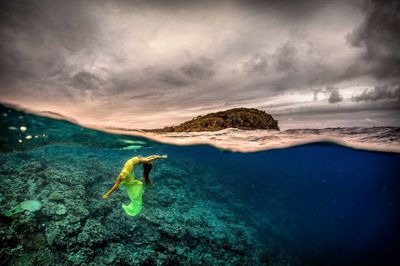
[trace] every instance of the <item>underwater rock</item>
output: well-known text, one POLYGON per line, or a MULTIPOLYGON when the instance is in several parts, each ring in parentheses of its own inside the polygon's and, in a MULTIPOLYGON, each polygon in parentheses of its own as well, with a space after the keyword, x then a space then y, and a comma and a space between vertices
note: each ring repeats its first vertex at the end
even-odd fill
POLYGON ((68 262, 72 265, 83 265, 88 262, 90 261, 90 257, 92 257, 94 252, 93 251, 92 249, 83 247, 84 248, 79 249, 78 251, 69 253, 67 258, 68 262))
POLYGON ((49 246, 52 246, 55 242, 58 239, 56 238, 60 238, 61 234, 60 230, 59 229, 55 229, 53 230, 49 230, 49 231, 46 235, 46 240, 49 246))
POLYGON ((78 232, 82 225, 81 224, 81 219, 79 216, 71 215, 73 214, 69 214, 64 218, 62 219, 63 223, 61 224, 57 224, 59 228, 61 228, 66 235, 70 235, 78 232))
POLYGON ((178 246, 177 248, 176 246, 176 253, 179 255, 181 255, 185 253, 187 249, 187 247, 178 246))
POLYGON ((15 214, 20 213, 26 211, 33 212, 37 211, 41 209, 41 204, 39 201, 35 200, 28 200, 23 202, 22 202, 12 209, 4 212, 4 215, 9 217, 15 214))
POLYGON ((49 202, 43 206, 42 210, 42 214, 46 216, 50 216, 52 217, 56 215, 58 204, 53 202, 49 202))
MULTIPOLYGON (((16 249, 15 256, 11 256, 11 260, 7 261, 5 265, 55 265, 59 265, 61 264, 56 264, 56 259, 52 251, 47 248, 43 248, 31 250, 27 250, 22 247, 20 248, 18 253, 16 249)), ((1 261, 4 262, 6 261, 1 261)))
POLYGON ((98 221, 93 219, 88 219, 81 233, 78 235, 77 240, 79 244, 86 246, 90 246, 96 243, 100 243, 106 241, 107 239, 107 231, 105 227, 98 221))
POLYGON ((56 213, 58 215, 65 215, 67 212, 67 208, 64 206, 66 205, 61 204, 57 205, 55 214, 56 213))
POLYGON ((64 201, 64 195, 59 191, 55 191, 51 193, 47 198, 47 200, 52 201, 64 201))
POLYGON ((98 264, 103 265, 103 264, 108 265, 114 264, 118 263, 118 258, 124 251, 124 245, 122 244, 116 243, 112 243, 105 248, 103 256, 99 256, 95 259, 98 264))

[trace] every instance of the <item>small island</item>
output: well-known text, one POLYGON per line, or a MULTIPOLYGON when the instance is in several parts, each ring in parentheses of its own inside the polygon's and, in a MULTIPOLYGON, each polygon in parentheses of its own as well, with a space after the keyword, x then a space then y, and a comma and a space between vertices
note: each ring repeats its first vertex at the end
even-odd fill
POLYGON ((210 113, 202 116, 198 116, 177 126, 170 126, 159 129, 148 129, 142 131, 153 132, 188 132, 211 131, 216 131, 228 128, 236 128, 244 130, 254 130, 258 129, 267 130, 279 130, 278 123, 271 115, 262 110, 251 108, 236 108, 214 113, 210 113))

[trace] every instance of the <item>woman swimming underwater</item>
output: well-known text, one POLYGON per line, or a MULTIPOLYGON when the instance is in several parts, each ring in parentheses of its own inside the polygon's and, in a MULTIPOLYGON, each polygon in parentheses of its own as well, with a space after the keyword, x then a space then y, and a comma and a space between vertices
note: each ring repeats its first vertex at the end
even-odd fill
POLYGON ((123 204, 122 206, 126 213, 131 216, 134 216, 140 213, 142 206, 143 183, 135 178, 134 167, 139 164, 143 164, 144 174, 144 181, 145 185, 150 184, 149 174, 152 168, 152 161, 163 158, 167 158, 167 155, 151 155, 153 156, 143 157, 137 156, 130 159, 126 162, 115 183, 110 190, 105 193, 102 197, 102 199, 106 199, 121 185, 125 186, 129 197, 132 202, 128 205, 123 204))

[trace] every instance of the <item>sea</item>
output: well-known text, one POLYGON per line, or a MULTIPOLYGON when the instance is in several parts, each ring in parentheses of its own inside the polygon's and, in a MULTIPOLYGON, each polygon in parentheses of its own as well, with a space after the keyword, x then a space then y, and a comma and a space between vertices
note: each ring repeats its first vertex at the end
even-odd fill
MULTIPOLYGON (((72 121, 42 115, 0 105, 0 265, 300 265, 400 265, 400 129, 392 127, 366 128, 293 129, 282 131, 247 131, 232 129, 214 132, 170 133, 158 134, 125 130, 90 128, 72 121), (167 155, 167 158, 154 161, 150 177, 152 184, 144 187, 141 213, 133 217, 126 214, 121 204, 130 203, 125 187, 120 187, 106 200, 101 197, 113 185, 126 161, 134 156, 167 155), (40 203, 40 210, 25 207, 28 200, 40 203), (16 214, 6 215, 11 209, 16 214)), ((139 165, 134 168, 136 179, 143 179, 143 168, 139 165)))

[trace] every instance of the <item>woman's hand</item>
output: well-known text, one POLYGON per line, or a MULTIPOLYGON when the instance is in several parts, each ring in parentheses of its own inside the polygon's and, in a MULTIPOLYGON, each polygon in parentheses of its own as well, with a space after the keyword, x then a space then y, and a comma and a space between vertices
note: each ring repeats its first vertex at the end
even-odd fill
POLYGON ((168 158, 168 155, 164 154, 166 155, 162 155, 161 158, 168 158))
POLYGON ((109 197, 110 193, 105 193, 102 197, 103 200, 107 199, 109 197))

